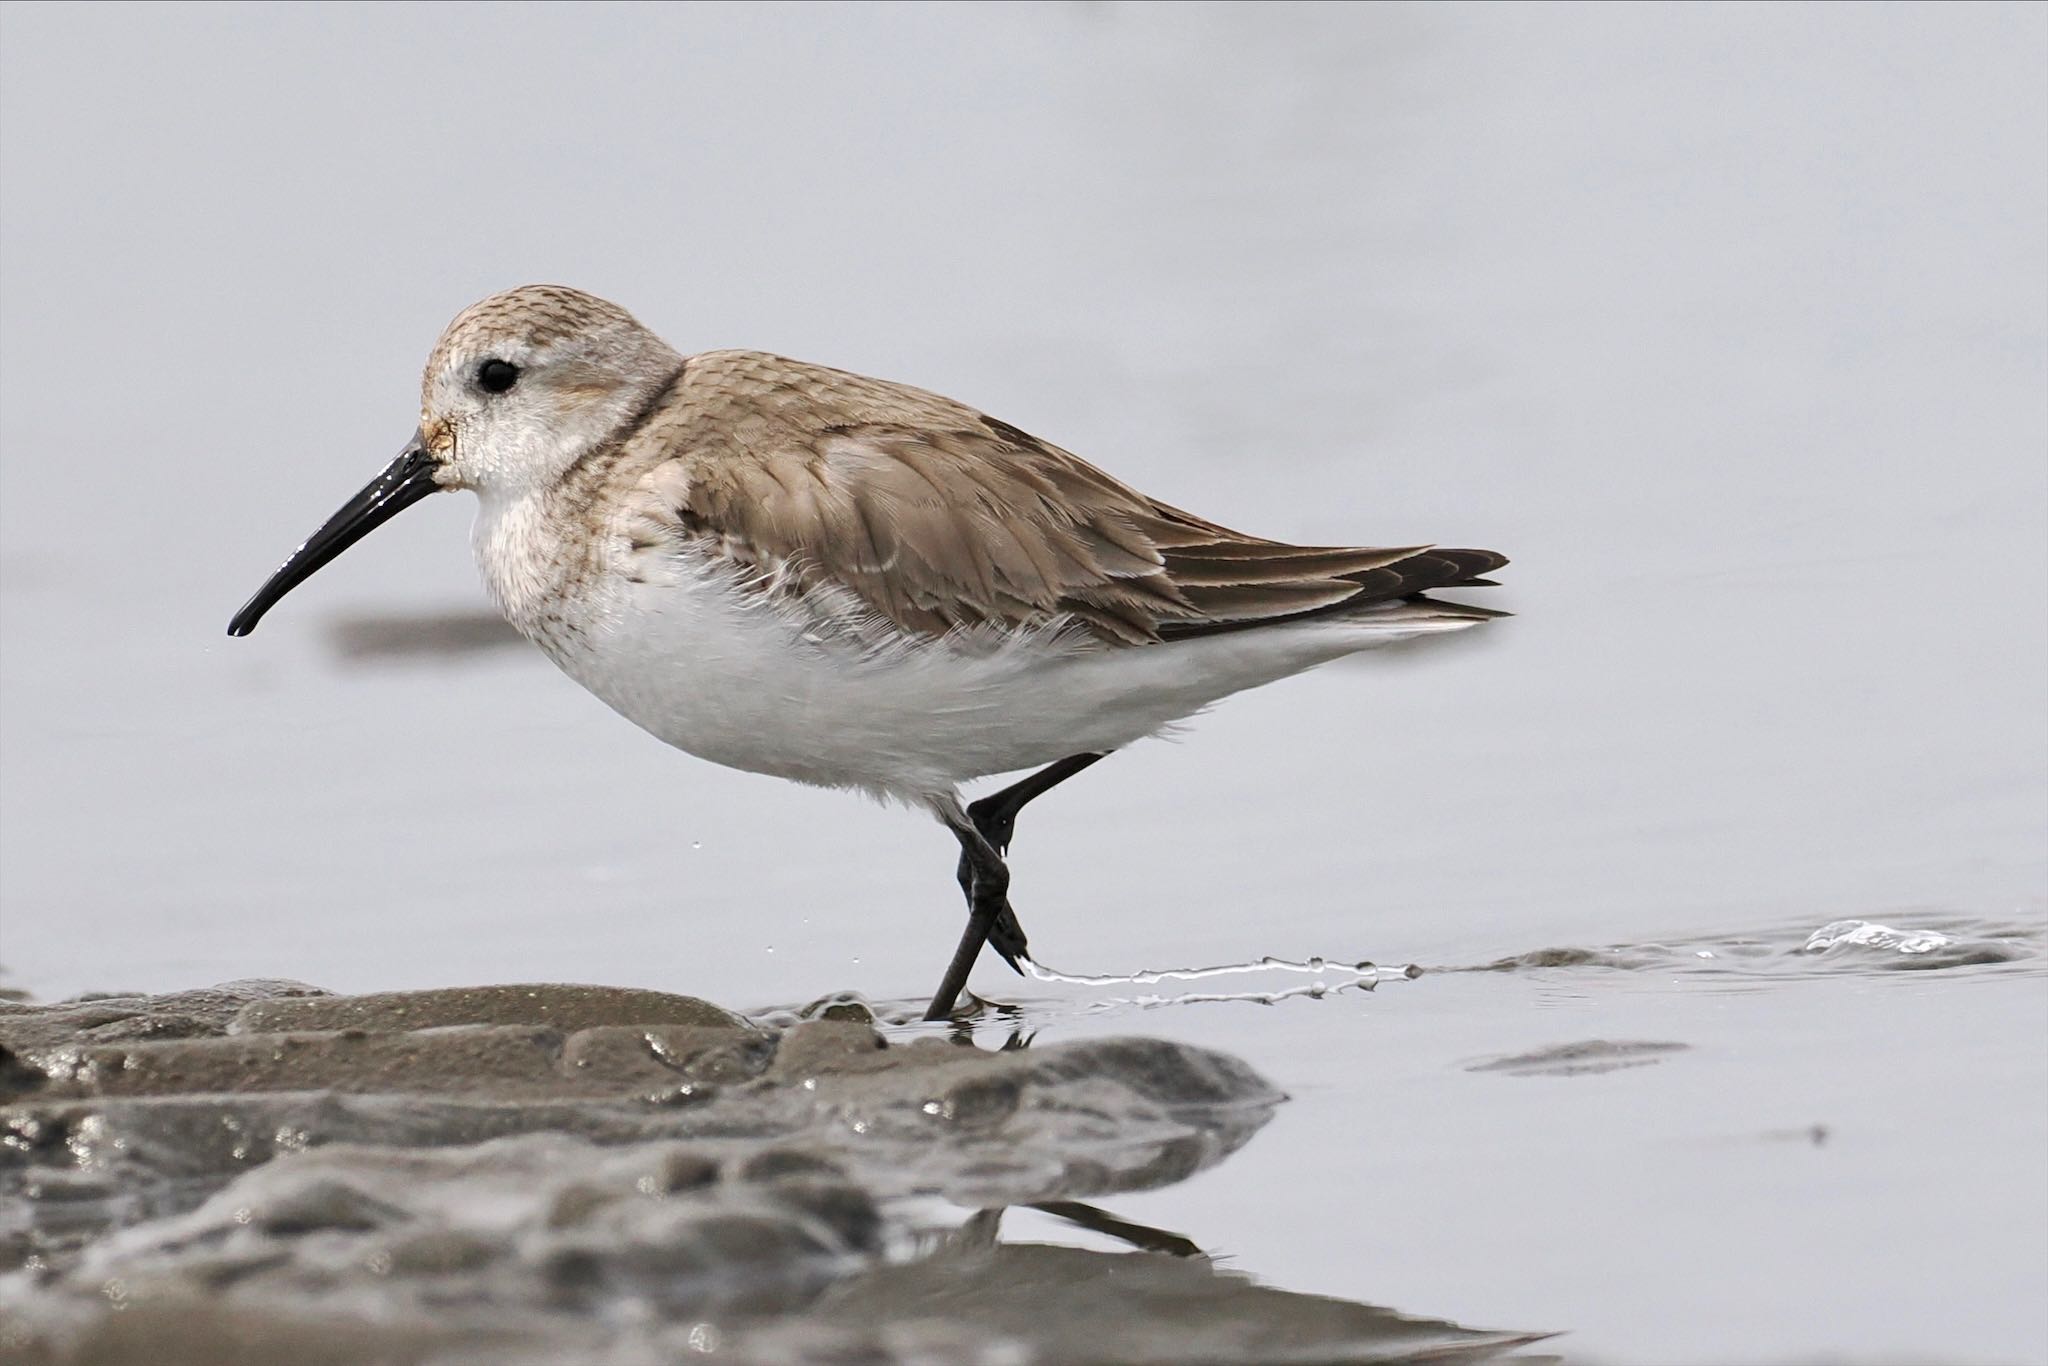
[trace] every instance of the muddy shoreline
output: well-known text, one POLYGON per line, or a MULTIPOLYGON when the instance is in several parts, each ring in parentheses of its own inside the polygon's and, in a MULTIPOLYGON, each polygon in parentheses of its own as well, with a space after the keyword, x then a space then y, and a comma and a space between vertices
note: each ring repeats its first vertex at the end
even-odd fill
POLYGON ((299 983, 262 980, 158 996, 103 997, 46 1005, 0 1002, 0 1315, 6 1359, 34 1363, 659 1361, 688 1352, 741 1361, 1375 1361, 1429 1352, 1476 1359, 1532 1341, 1261 1286, 1214 1265, 1190 1240, 1125 1222, 1087 1201, 1172 1184, 1223 1160, 1255 1135, 1285 1097, 1248 1066, 1220 1052, 1159 1039, 1117 1038, 988 1050, 960 1037, 885 1038, 867 1004, 843 995, 761 1019, 659 991, 529 984, 338 997, 299 983), (1003 1242, 1003 1210, 1027 1205, 1095 1231, 1119 1251, 1003 1242))

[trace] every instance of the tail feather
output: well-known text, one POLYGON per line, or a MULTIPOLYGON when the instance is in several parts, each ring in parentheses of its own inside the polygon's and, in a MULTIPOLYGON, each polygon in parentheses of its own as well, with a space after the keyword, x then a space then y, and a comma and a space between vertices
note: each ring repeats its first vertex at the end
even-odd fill
POLYGON ((1319 616, 1371 612, 1402 603, 1427 604, 1422 616, 1445 623, 1433 629, 1450 629, 1452 620, 1465 624, 1510 614, 1422 597, 1431 590, 1495 586, 1485 575, 1507 564, 1507 558, 1494 551, 1461 548, 1339 549, 1276 545, 1257 547, 1238 542, 1222 547, 1208 545, 1166 552, 1166 567, 1200 618, 1161 623, 1161 638, 1178 639, 1275 624, 1319 616))

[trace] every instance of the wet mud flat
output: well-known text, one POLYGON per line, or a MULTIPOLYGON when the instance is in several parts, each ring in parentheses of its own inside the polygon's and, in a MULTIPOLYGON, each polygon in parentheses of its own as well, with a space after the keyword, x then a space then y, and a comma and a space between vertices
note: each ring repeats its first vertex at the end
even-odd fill
POLYGON ((1286 1098, 1248 1065, 1220 1052, 1164 1039, 1108 1038, 989 1050, 960 1035, 881 1030, 870 1006, 847 996, 750 1018, 695 998, 596 986, 499 986, 351 997, 265 980, 163 995, 0 1004, 0 1360, 39 1363, 657 1362, 706 1357, 747 1362, 1120 1362, 1464 1360, 1514 1353, 1534 1335, 1487 1332, 1271 1287, 1216 1266, 1189 1240, 1127 1222, 1088 1201, 1172 1184, 1223 1160, 1253 1136, 1286 1098), (1003 1241, 1003 1211, 1022 1205, 1076 1223, 1122 1251, 1003 1241))

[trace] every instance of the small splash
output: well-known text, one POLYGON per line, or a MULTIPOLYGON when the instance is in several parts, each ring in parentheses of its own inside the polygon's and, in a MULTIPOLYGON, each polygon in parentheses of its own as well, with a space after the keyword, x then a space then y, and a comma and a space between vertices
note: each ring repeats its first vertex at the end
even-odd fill
POLYGON ((1837 948, 1850 946, 1892 950, 1902 954, 1919 955, 1948 947, 1957 942, 1949 936, 1933 930, 1902 931, 1873 922, 1850 919, 1831 923, 1813 932, 1802 947, 1802 953, 1823 953, 1837 948))
POLYGON ((1377 977, 1358 977, 1338 982, 1316 981, 1273 990, 1234 992, 1194 992, 1171 995, 1136 995, 1127 1003, 1142 1009, 1198 1004, 1237 1002, 1270 1005, 1298 997, 1317 999, 1340 992, 1351 991, 1372 991, 1377 984, 1377 977))
POLYGON ((1221 992, 1190 992, 1170 996, 1143 994, 1121 1003, 1145 1008, 1172 1005, 1242 1002, 1272 1004, 1298 997, 1317 999, 1339 992, 1372 990, 1381 980, 1406 980, 1420 975, 1413 965, 1382 967, 1370 961, 1332 961, 1316 956, 1297 961, 1266 955, 1256 960, 1204 967, 1152 969, 1125 974, 1083 974, 1062 972, 1025 957, 1019 963, 1028 977, 1043 982, 1088 987, 1147 986, 1175 982, 1211 981, 1222 978, 1251 978, 1274 974, 1308 975, 1316 980, 1273 987, 1221 992))

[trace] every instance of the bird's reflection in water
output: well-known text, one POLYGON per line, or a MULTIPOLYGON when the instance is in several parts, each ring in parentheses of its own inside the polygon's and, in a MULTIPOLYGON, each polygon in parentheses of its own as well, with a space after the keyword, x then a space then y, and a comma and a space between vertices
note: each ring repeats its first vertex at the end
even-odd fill
POLYGON ((1072 1363, 1511 1361, 1530 1366, 1558 1358, 1520 1351, 1551 1333, 1477 1329, 1359 1302, 1263 1286, 1250 1276, 1221 1268, 1187 1235, 1126 1220, 1098 1206, 1076 1201, 1050 1201, 1023 1207, 1132 1248, 1115 1252, 1043 1242, 1004 1241, 1000 1231, 1011 1210, 982 1210, 918 1259, 878 1269, 836 1287, 805 1316, 811 1325, 844 1333, 898 1331, 921 1320, 943 1320, 947 1341, 962 1347, 1003 1343, 1025 1348, 1027 1360, 1072 1363))
MULTIPOLYGON (((834 1288, 805 1315, 811 1325, 855 1336, 901 1332, 907 1324, 944 1321, 942 1344, 962 1350, 1022 1345, 1031 1361, 1082 1363, 1511 1361, 1529 1366, 1560 1359, 1521 1350, 1554 1336, 1551 1332, 1475 1328, 1367 1303, 1264 1286, 1249 1274, 1221 1267, 1202 1245, 1184 1233, 1139 1223, 1091 1202, 1057 1199, 981 1211, 920 1249, 918 1256, 862 1274, 834 1288), (1121 1243, 1126 1251, 1069 1245, 1068 1236, 1121 1243), (1013 1237, 1020 1221, 1038 1237, 1028 1241, 1013 1237)), ((1030 1049, 1037 1032, 1026 1009, 977 997, 946 1026, 954 1044, 1005 1053, 1030 1049)), ((884 1011, 906 1025, 914 1018, 915 1002, 884 1011)))
POLYGON ((339 614, 326 621, 325 637, 333 659, 346 668, 373 668, 397 665, 437 665, 524 646, 524 640, 495 613, 466 610, 410 612, 387 611, 339 614))
POLYGON ((1206 1258, 1206 1254, 1194 1241, 1180 1234, 1123 1219, 1097 1206, 1078 1201, 1060 1200, 1034 1203, 1025 1207, 1063 1220, 1084 1229, 1116 1239, 1140 1250, 1180 1257, 1206 1258))

